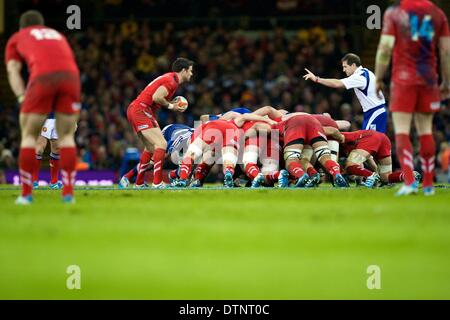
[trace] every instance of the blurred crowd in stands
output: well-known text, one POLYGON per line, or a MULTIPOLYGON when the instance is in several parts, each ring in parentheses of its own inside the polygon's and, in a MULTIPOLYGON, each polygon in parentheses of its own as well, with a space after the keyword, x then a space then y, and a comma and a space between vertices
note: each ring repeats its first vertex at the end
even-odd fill
MULTIPOLYGON (((159 114, 160 127, 170 123, 182 123, 193 125, 201 114, 218 114, 240 105, 253 109, 266 105, 293 111, 302 111, 314 113, 328 112, 336 119, 344 119, 352 122, 354 131, 361 128, 362 110, 352 91, 330 89, 301 80, 306 67, 322 77, 343 78, 341 58, 352 49, 352 39, 343 25, 339 24, 332 29, 324 29, 318 26, 293 31, 275 27, 272 31, 239 31, 207 26, 178 30, 170 22, 157 30, 153 30, 148 23, 129 20, 119 24, 107 23, 100 27, 89 27, 79 32, 68 33, 68 38, 73 49, 81 72, 82 90, 82 109, 76 137, 80 159, 94 169, 119 168, 125 151, 128 147, 141 147, 126 119, 126 107, 152 79, 170 70, 171 62, 178 56, 186 57, 195 61, 193 82, 181 87, 177 94, 185 96, 191 105, 184 114, 162 110, 159 114)), ((0 167, 15 167, 18 151, 19 135, 17 109, 3 105, 0 115, 0 167)), ((448 107, 436 115, 434 132, 441 157, 440 164, 448 167, 450 153, 448 145, 450 138, 450 111, 448 107)), ((393 137, 391 124, 389 135, 393 137)))

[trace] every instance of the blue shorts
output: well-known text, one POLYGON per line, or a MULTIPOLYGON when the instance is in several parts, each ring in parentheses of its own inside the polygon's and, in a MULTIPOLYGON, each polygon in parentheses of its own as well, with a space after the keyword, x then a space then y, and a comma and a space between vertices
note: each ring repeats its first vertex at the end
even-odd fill
POLYGON ((382 133, 386 133, 387 129, 388 113, 385 105, 383 104, 364 113, 364 119, 362 129, 365 130, 372 130, 377 131, 382 133))

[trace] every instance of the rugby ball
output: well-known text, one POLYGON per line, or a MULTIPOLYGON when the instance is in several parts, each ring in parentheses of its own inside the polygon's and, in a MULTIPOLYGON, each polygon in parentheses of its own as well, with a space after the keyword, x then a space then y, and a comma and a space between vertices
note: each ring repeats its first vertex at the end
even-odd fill
POLYGON ((176 96, 172 101, 173 104, 177 104, 179 108, 183 111, 187 109, 188 105, 188 102, 186 98, 182 96, 176 96))

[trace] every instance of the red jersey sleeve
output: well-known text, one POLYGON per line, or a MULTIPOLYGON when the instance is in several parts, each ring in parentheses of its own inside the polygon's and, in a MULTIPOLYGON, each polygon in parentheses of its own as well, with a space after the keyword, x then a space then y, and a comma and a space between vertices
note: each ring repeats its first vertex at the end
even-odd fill
POLYGON ((9 62, 7 61, 14 60, 21 61, 23 60, 21 56, 18 51, 17 46, 18 39, 18 35, 16 32, 8 41, 5 50, 5 64, 9 62))
POLYGON ((394 7, 390 7, 385 11, 383 19, 383 24, 382 35, 389 35, 396 36, 395 16, 394 13, 395 9, 394 7))
POLYGON ((438 33, 438 38, 442 37, 446 37, 450 36, 450 33, 448 21, 446 16, 444 12, 441 9, 440 13, 442 17, 442 22, 439 34, 438 33))

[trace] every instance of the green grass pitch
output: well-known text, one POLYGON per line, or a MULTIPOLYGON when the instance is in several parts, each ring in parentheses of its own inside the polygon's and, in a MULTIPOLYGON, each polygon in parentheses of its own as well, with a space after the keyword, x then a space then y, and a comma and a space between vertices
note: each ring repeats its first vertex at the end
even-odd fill
POLYGON ((36 190, 32 207, 19 207, 12 204, 19 191, 0 187, 0 228, 0 299, 420 299, 450 299, 450 188, 438 188, 435 197, 427 198, 420 194, 403 198, 394 198, 394 189, 367 190, 362 188, 339 190, 324 186, 314 190, 278 190, 270 189, 248 190, 76 190, 77 202, 74 206, 61 204, 59 191, 36 190), (81 290, 69 290, 66 286, 68 265, 79 265, 81 272, 81 290), (381 289, 368 290, 367 285, 369 265, 380 266, 381 289))

